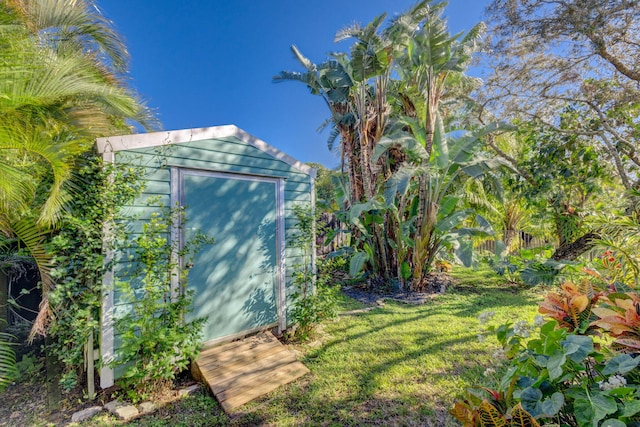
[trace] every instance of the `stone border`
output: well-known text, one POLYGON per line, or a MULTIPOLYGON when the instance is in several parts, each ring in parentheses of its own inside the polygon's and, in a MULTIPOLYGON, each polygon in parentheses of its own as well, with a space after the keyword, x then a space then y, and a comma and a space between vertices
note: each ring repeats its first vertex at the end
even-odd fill
POLYGON ((137 417, 149 414, 166 405, 184 397, 195 393, 201 388, 201 384, 195 384, 188 387, 178 390, 175 398, 166 402, 159 403, 147 401, 136 405, 129 403, 116 400, 109 402, 103 406, 96 406, 88 408, 75 412, 71 418, 71 422, 81 422, 90 419, 104 410, 108 411, 110 414, 123 421, 129 421, 137 417))

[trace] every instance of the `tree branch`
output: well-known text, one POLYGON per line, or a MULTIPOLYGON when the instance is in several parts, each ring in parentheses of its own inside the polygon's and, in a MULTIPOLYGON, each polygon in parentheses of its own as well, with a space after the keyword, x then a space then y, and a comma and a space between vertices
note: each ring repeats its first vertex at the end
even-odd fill
POLYGON ((519 167, 516 159, 512 157, 503 151, 493 142, 492 137, 489 137, 487 142, 490 147, 495 151, 497 155, 505 160, 530 184, 535 187, 537 187, 537 184, 531 175, 526 171, 520 168, 519 167))
POLYGON ((565 260, 572 261, 579 257, 580 255, 594 247, 596 243, 596 239, 600 239, 600 236, 594 232, 589 232, 572 242, 557 248, 551 258, 557 261, 565 260))
POLYGON ((607 51, 605 43, 602 37, 591 34, 586 34, 594 45, 594 49, 597 54, 604 59, 613 65, 616 69, 618 71, 630 79, 635 81, 640 82, 640 72, 633 70, 628 67, 614 55, 607 51))

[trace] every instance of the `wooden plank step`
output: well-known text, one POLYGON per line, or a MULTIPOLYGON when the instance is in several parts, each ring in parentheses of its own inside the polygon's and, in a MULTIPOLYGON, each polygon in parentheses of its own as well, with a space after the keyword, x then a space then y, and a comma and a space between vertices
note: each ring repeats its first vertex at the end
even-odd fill
POLYGON ((282 366, 270 372, 269 375, 265 375, 255 378, 252 382, 246 381, 241 384, 237 384, 233 387, 228 388, 219 392, 217 396, 220 401, 225 401, 239 394, 247 392, 253 388, 257 388, 263 385, 272 383, 279 384, 283 381, 287 383, 310 372, 302 363, 297 362, 282 366))
POLYGON ((243 384, 252 382, 261 376, 268 375, 275 370, 296 362, 295 355, 289 354, 285 360, 277 358, 267 360, 267 362, 257 365, 254 364, 245 370, 234 370, 231 372, 226 372, 220 373, 214 371, 204 375, 216 383, 212 383, 212 391, 217 392, 243 384))
POLYGON ((307 374, 309 371, 302 363, 298 362, 290 364, 270 373, 270 374, 262 377, 263 381, 244 385, 224 391, 217 396, 225 411, 229 412, 238 407, 270 392, 307 374))
POLYGON ((214 371, 219 368, 224 368, 225 371, 241 369, 244 370, 249 370, 255 365, 259 367, 267 365, 273 360, 274 356, 280 355, 281 356, 293 356, 292 353, 282 346, 278 348, 272 349, 267 349, 266 354, 259 353, 255 353, 249 356, 233 360, 227 363, 208 362, 204 364, 199 368, 204 372, 214 371))
POLYGON ((215 365, 242 363, 250 363, 259 359, 278 352, 282 350, 283 346, 278 342, 273 343, 266 343, 258 347, 238 347, 231 351, 220 354, 204 354, 198 357, 197 362, 201 368, 206 368, 215 365))
POLYGON ((219 355, 230 352, 231 350, 239 348, 255 347, 263 344, 272 343, 278 344, 279 340, 270 333, 263 333, 265 332, 240 340, 225 343, 214 347, 203 349, 199 357, 205 357, 209 355, 219 355))
POLYGON ((229 343, 216 347, 205 349, 194 362, 194 375, 207 384, 223 407, 228 413, 240 406, 304 375, 310 371, 303 364, 297 361, 295 354, 282 345, 271 333, 266 332, 242 340, 229 343))
POLYGON ((261 359, 255 362, 244 365, 220 366, 213 369, 208 369, 203 371, 203 375, 215 380, 217 384, 223 386, 233 381, 236 381, 237 377, 241 377, 251 375, 257 375, 296 361, 295 355, 285 349, 277 354, 261 359))

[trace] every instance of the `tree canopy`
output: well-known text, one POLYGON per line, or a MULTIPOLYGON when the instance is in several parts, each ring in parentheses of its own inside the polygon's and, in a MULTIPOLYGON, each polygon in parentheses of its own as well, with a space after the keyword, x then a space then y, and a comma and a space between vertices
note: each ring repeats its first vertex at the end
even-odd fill
POLYGON ((625 189, 637 188, 640 163, 637 140, 640 130, 637 119, 640 106, 640 62, 640 2, 633 0, 494 0, 488 8, 492 39, 485 58, 492 72, 479 96, 483 117, 517 118, 526 121, 535 121, 559 133, 582 135, 591 139, 600 160, 609 162, 625 189), (569 108, 575 111, 575 118, 568 127, 561 119, 562 114, 569 108))

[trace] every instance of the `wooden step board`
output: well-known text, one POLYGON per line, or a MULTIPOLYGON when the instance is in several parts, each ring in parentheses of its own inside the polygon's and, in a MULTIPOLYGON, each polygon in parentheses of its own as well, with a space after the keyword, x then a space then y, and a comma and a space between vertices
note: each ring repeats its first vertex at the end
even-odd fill
POLYGON ((203 350, 193 364, 193 374, 199 380, 207 384, 227 413, 231 413, 236 408, 306 374, 310 371, 301 363, 297 361, 294 353, 290 351, 274 336, 269 332, 264 332, 251 337, 203 350))

